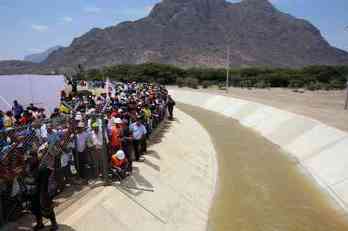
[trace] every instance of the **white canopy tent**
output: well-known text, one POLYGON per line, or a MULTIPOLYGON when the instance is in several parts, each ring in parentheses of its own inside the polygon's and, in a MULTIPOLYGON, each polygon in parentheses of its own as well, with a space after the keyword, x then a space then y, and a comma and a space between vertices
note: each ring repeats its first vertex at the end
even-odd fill
POLYGON ((34 103, 36 106, 44 108, 51 112, 55 109, 54 108, 59 106, 60 98, 60 92, 65 89, 65 85, 64 76, 60 75, 4 75, 0 77, 0 110, 5 111, 10 110, 14 100, 18 100, 18 102, 24 106, 34 103))

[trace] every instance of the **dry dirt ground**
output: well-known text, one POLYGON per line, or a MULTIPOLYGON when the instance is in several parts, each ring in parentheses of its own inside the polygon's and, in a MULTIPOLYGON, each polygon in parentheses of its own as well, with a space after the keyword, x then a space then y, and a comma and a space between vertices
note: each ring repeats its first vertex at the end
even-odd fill
POLYGON ((266 89, 250 89, 252 90, 237 88, 230 88, 228 93, 225 91, 212 87, 213 88, 205 89, 191 90, 227 96, 256 102, 260 103, 291 112, 309 117, 320 121, 326 124, 348 132, 348 111, 344 109, 346 95, 346 91, 304 91, 304 93, 297 93, 290 89, 271 88, 270 90, 266 89))

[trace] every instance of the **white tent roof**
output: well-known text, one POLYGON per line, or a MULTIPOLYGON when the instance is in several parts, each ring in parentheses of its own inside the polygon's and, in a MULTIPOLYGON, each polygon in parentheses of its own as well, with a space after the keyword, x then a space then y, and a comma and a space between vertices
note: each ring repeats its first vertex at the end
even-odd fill
POLYGON ((4 75, 0 75, 0 110, 6 111, 10 110, 14 100, 18 100, 21 105, 26 106, 33 103, 39 107, 42 107, 51 112, 52 112, 54 108, 59 106, 60 98, 60 92, 64 89, 65 85, 64 76, 58 75, 4 75))

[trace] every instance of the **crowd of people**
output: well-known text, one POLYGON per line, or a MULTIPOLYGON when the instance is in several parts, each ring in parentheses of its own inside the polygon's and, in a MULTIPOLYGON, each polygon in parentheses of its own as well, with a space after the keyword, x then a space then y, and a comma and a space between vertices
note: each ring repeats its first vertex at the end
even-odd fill
POLYGON ((5 113, 0 111, 0 179, 9 185, 13 194, 13 186, 18 184, 18 177, 22 175, 31 176, 34 180, 31 200, 33 213, 36 217, 37 223, 34 230, 41 230, 44 226, 42 220, 43 215, 51 220, 53 231, 58 229, 53 208, 52 199, 55 194, 64 189, 65 185, 76 179, 87 184, 91 179, 111 177, 120 180, 132 174, 133 168, 133 161, 144 161, 144 155, 147 151, 147 141, 152 133, 166 117, 173 120, 173 110, 175 102, 164 87, 156 84, 133 83, 116 83, 107 85, 107 92, 98 96, 91 93, 81 95, 74 91, 68 94, 65 92, 61 92, 61 105, 48 116, 45 110, 32 104, 25 108, 14 100, 12 110, 5 113))

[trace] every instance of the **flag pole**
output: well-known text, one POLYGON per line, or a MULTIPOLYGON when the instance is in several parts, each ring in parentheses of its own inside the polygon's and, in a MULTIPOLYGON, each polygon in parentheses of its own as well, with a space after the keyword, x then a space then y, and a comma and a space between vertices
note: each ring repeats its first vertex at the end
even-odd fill
POLYGON ((227 55, 226 59, 227 57, 226 68, 226 93, 228 93, 229 83, 230 67, 230 47, 228 44, 227 51, 227 55))

